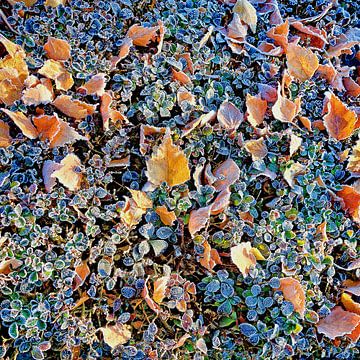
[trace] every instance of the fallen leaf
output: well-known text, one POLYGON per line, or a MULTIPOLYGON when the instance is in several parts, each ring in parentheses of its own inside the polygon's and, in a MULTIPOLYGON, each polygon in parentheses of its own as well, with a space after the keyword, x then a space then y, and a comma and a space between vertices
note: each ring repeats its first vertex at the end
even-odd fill
POLYGON ((166 206, 163 205, 156 208, 155 211, 159 216, 161 220, 164 224, 168 226, 172 226, 174 222, 175 222, 177 218, 174 211, 171 211, 167 210, 166 206))
POLYGON ((70 190, 73 191, 79 190, 83 176, 83 175, 79 169, 81 165, 80 159, 74 154, 69 154, 61 161, 60 165, 61 167, 53 172, 50 176, 53 178, 57 178, 61 184, 62 184, 70 190))
POLYGON ((215 169, 214 176, 218 179, 213 185, 217 191, 221 191, 227 188, 233 184, 239 179, 240 175, 240 170, 237 164, 233 160, 229 158, 221 164, 215 169))
POLYGON ((355 145, 352 149, 352 154, 349 156, 347 168, 351 173, 356 174, 360 174, 360 140, 358 140, 355 145))
POLYGON ((81 261, 83 262, 79 265, 75 267, 75 272, 76 274, 73 281, 73 287, 72 285, 73 290, 75 290, 82 286, 86 279, 90 274, 90 269, 86 261, 81 261))
POLYGON ((10 0, 14 3, 20 2, 24 2, 24 3, 27 7, 31 7, 32 6, 38 1, 36 0, 10 0))
POLYGON ((46 0, 44 5, 47 6, 55 8, 56 7, 60 5, 64 5, 66 4, 66 0, 46 0))
POLYGON ((305 311, 306 299, 304 290, 301 284, 298 280, 291 277, 280 278, 280 285, 279 290, 281 290, 283 294, 285 300, 291 302, 294 306, 294 310, 300 314, 303 319, 305 311))
POLYGON ((187 71, 191 73, 192 75, 194 72, 194 66, 193 62, 191 58, 191 54, 189 53, 184 53, 177 55, 177 59, 181 58, 185 59, 186 63, 186 67, 183 69, 185 72, 187 71))
POLYGON ((289 27, 289 23, 287 19, 285 22, 276 26, 272 28, 267 32, 267 36, 272 39, 274 40, 275 45, 281 46, 282 48, 285 52, 287 51, 288 43, 289 27))
POLYGON ((299 21, 292 21, 291 20, 290 25, 300 32, 300 35, 301 39, 311 47, 315 47, 319 49, 323 49, 326 43, 327 45, 328 43, 326 36, 326 31, 324 30, 319 30, 318 28, 308 25, 304 25, 303 22, 299 21))
POLYGON ((139 208, 146 209, 152 208, 153 204, 151 199, 147 196, 145 192, 137 190, 129 189, 130 192, 134 201, 139 208))
POLYGON ((262 100, 260 96, 253 96, 248 93, 246 97, 247 119, 252 126, 256 127, 262 124, 267 110, 267 102, 266 100, 262 100))
POLYGON ((341 190, 336 193, 336 195, 342 199, 341 205, 344 210, 347 211, 356 223, 360 224, 360 193, 355 190, 352 186, 344 185, 343 185, 341 190))
POLYGON ((6 260, 2 260, 0 263, 0 274, 5 275, 7 275, 18 268, 23 264, 23 261, 15 258, 13 258, 6 260))
POLYGON ((300 147, 302 143, 302 138, 292 133, 290 139, 290 157, 291 157, 297 152, 300 147))
POLYGON ((70 117, 77 119, 83 119, 88 115, 92 115, 95 111, 97 105, 91 105, 81 101, 72 99, 69 95, 60 95, 54 100, 53 104, 56 108, 64 114, 70 117))
POLYGON ((168 276, 164 276, 162 277, 161 277, 154 282, 154 288, 153 299, 157 304, 161 304, 164 298, 165 298, 165 294, 167 287, 168 281, 169 283, 170 277, 168 276))
POLYGON ((346 310, 354 313, 358 315, 360 315, 360 304, 356 302, 352 299, 352 295, 345 293, 344 292, 341 296, 341 302, 346 310))
POLYGON ((11 143, 12 138, 11 137, 9 131, 9 125, 3 121, 1 119, 0 121, 0 147, 8 147, 11 143))
POLYGON ((350 334, 360 323, 360 316, 351 312, 343 310, 340 306, 334 307, 329 315, 322 319, 317 323, 317 328, 318 332, 323 334, 327 337, 334 340, 337 337, 350 334))
POLYGON ((140 25, 136 24, 133 24, 129 29, 126 35, 127 37, 132 39, 134 45, 145 47, 151 42, 149 41, 153 41, 155 40, 157 31, 159 30, 159 26, 149 27, 144 27, 140 25))
POLYGON ((157 314, 159 314, 161 310, 158 304, 154 302, 154 301, 149 295, 148 287, 147 286, 147 281, 149 280, 145 280, 145 285, 141 293, 142 298, 144 299, 150 308, 152 310, 157 314))
POLYGON ((105 74, 103 73, 99 73, 99 74, 92 76, 90 80, 87 81, 84 85, 77 89, 79 90, 77 91, 84 95, 96 95, 100 97, 105 94, 105 89, 106 83, 105 74))
POLYGON ((42 173, 45 189, 48 193, 50 193, 56 184, 56 179, 50 176, 52 175, 54 171, 61 169, 61 165, 51 160, 45 160, 43 164, 42 173))
POLYGON ((347 95, 354 97, 359 97, 360 95, 360 85, 353 80, 353 79, 349 77, 345 77, 344 79, 343 77, 343 84, 346 90, 347 95))
POLYGON ((256 32, 257 18, 256 10, 252 4, 247 0, 238 0, 235 5, 233 9, 233 13, 237 14, 243 22, 250 26, 251 29, 254 34, 256 32))
POLYGON ((253 162, 254 161, 260 160, 264 158, 265 158, 268 153, 268 150, 263 138, 259 138, 261 139, 246 141, 244 146, 247 151, 251 154, 253 162))
POLYGON ((34 139, 38 137, 38 132, 34 126, 29 118, 21 112, 20 111, 14 112, 4 108, 0 110, 2 111, 9 116, 20 129, 24 135, 30 139, 34 139))
POLYGON ((208 270, 212 271, 214 267, 218 264, 222 264, 222 262, 218 253, 216 249, 212 249, 209 243, 205 240, 203 244, 201 245, 204 247, 204 251, 200 256, 199 263, 208 270))
POLYGON ((344 286, 344 291, 348 292, 355 295, 356 296, 360 296, 360 280, 355 281, 348 279, 342 283, 343 288, 344 286))
POLYGON ((232 20, 229 24, 227 28, 227 32, 226 33, 229 38, 237 40, 244 40, 247 35, 248 27, 247 25, 242 23, 240 16, 238 14, 234 13, 232 20))
POLYGON ((70 89, 73 85, 74 81, 71 74, 67 71, 61 63, 55 60, 50 59, 46 60, 44 64, 38 71, 39 74, 44 76, 55 81, 55 85, 57 90, 62 90, 66 91, 70 89))
POLYGON ((182 184, 190 179, 190 171, 187 158, 182 150, 177 146, 173 144, 170 134, 167 134, 160 145, 152 155, 150 159, 146 162, 147 166, 147 176, 149 181, 155 185, 159 186, 161 183, 166 182, 171 187, 182 184))
POLYGON ((164 40, 166 29, 163 23, 163 21, 159 20, 158 19, 159 32, 158 43, 156 55, 160 54, 162 50, 164 40))
POLYGON ((101 97, 100 112, 102 117, 103 123, 103 129, 106 131, 110 129, 110 119, 115 125, 119 122, 124 123, 128 123, 128 121, 127 117, 117 110, 111 109, 112 101, 113 103, 113 98, 111 92, 105 92, 101 97))
POLYGON ((244 277, 248 274, 251 267, 256 265, 256 259, 254 255, 251 250, 252 250, 251 243, 249 242, 244 242, 232 247, 231 248, 231 258, 232 262, 236 265, 244 277))
POLYGON ((103 334, 104 342, 108 345, 113 349, 120 345, 126 344, 131 338, 132 336, 131 327, 132 326, 119 323, 115 324, 117 325, 111 326, 102 327, 98 330, 101 330, 102 334, 103 334))
POLYGON ((141 124, 140 129, 140 152, 143 156, 144 155, 152 148, 146 138, 152 135, 165 134, 166 130, 166 128, 162 127, 156 127, 145 124, 141 124))
POLYGON ((287 59, 287 65, 290 75, 297 79, 301 81, 309 80, 313 76, 319 65, 318 57, 310 50, 295 44, 295 43, 288 44, 286 55, 287 59))
POLYGON ((344 34, 342 34, 337 38, 336 43, 334 46, 330 46, 327 50, 327 57, 331 58, 334 57, 338 57, 343 54, 351 54, 352 52, 351 48, 360 43, 360 29, 356 28, 351 28, 344 34))
POLYGON ((284 179, 285 179, 291 188, 293 188, 295 185, 295 180, 296 176, 297 176, 304 173, 306 169, 306 167, 305 166, 301 164, 296 162, 296 163, 291 164, 291 166, 285 169, 284 173, 283 174, 284 179))
POLYGON ((281 87, 279 84, 278 91, 278 95, 277 100, 272 108, 272 112, 274 117, 278 120, 284 122, 288 122, 292 123, 300 111, 301 102, 300 97, 295 99, 295 101, 290 100, 283 96, 282 97, 281 91, 281 87))
POLYGON ((194 95, 190 92, 184 89, 179 89, 177 93, 177 101, 180 107, 184 101, 188 102, 189 104, 194 105, 196 104, 196 99, 194 95))
POLYGON ((196 348, 201 352, 206 355, 207 355, 208 351, 206 343, 204 339, 203 338, 199 338, 196 342, 196 348))
POLYGON ((325 114, 323 118, 325 127, 330 136, 338 140, 343 140, 351 136, 354 131, 356 127, 356 122, 358 121, 356 113, 348 108, 337 96, 330 92, 325 92, 326 97, 324 101, 324 106, 323 110, 324 114, 325 114))
POLYGON ((42 82, 33 87, 28 88, 23 91, 22 100, 25 105, 32 105, 36 106, 42 104, 47 104, 52 102, 54 98, 54 95, 52 87, 51 80, 47 79, 42 79, 42 82))
POLYGON ((172 75, 174 80, 179 82, 182 85, 186 85, 191 84, 191 80, 189 76, 182 71, 178 71, 172 68, 172 75))
POLYGON ((44 50, 48 58, 53 60, 60 61, 65 61, 69 59, 71 55, 70 54, 71 49, 70 45, 67 41, 60 39, 52 37, 49 37, 45 45, 44 46, 44 50))
POLYGON ((119 52, 117 56, 113 56, 110 61, 111 61, 112 68, 116 68, 116 67, 118 63, 129 55, 131 47, 133 46, 133 41, 131 38, 127 37, 125 37, 121 46, 120 47, 119 52))
POLYGON ((224 101, 220 106, 218 111, 217 114, 217 119, 222 127, 229 131, 231 133, 235 132, 238 127, 239 127, 243 120, 243 115, 241 111, 232 103, 227 101, 224 101))
POLYGON ((194 234, 198 232, 206 226, 210 218, 211 206, 207 206, 207 207, 200 208, 196 210, 191 210, 188 224, 189 232, 193 238, 194 234))
POLYGON ((308 117, 303 116, 299 116, 299 119, 300 121, 307 130, 312 131, 312 124, 308 117))
POLYGON ((219 193, 211 205, 211 212, 210 210, 211 215, 216 215, 223 212, 229 206, 231 193, 229 189, 230 188, 225 188, 219 193))
POLYGON ((276 88, 266 84, 259 84, 261 83, 257 84, 259 91, 260 95, 262 99, 267 101, 268 102, 276 102, 277 98, 277 92, 276 88))
POLYGON ((186 136, 192 132, 195 129, 200 126, 203 126, 209 123, 216 118, 217 112, 213 110, 209 112, 209 113, 201 115, 201 116, 186 124, 182 131, 182 137, 186 136))

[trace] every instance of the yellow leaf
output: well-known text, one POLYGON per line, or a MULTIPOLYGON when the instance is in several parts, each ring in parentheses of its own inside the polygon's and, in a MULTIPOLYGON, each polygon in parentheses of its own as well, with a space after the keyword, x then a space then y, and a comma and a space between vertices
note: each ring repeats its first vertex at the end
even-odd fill
POLYGON ((21 112, 20 111, 14 112, 11 111, 7 109, 1 109, 4 113, 8 115, 20 129, 25 136, 31 139, 33 139, 37 138, 38 134, 38 132, 32 123, 30 119, 21 112))
POLYGON ((294 101, 291 100, 286 98, 286 97, 281 94, 281 87, 279 84, 278 89, 278 96, 276 101, 272 109, 273 116, 278 120, 284 122, 292 122, 300 111, 300 107, 301 103, 300 97, 295 99, 294 101))
POLYGON ((8 124, 1 120, 0 121, 0 147, 6 147, 10 145, 11 143, 11 138, 9 132, 9 128, 8 124))
POLYGON ((161 304, 165 296, 165 290, 166 292, 168 282, 170 278, 169 276, 163 276, 155 281, 154 284, 154 288, 153 299, 156 303, 161 304))
POLYGON ((241 243, 231 248, 231 259, 233 263, 237 266, 241 273, 245 276, 249 273, 250 267, 255 266, 256 264, 256 258, 253 253, 252 250, 251 243, 249 242, 244 242, 246 243, 241 243))
POLYGON ((177 185, 182 184, 190 179, 190 171, 187 159, 183 151, 173 144, 171 137, 168 133, 161 144, 153 154, 150 160, 147 161, 147 174, 149 181, 155 185, 159 185, 165 181, 170 187, 177 185))
POLYGON ((61 168, 55 171, 51 175, 51 177, 56 178, 66 187, 70 190, 73 191, 79 190, 82 178, 82 174, 78 169, 81 165, 80 159, 74 154, 69 154, 60 162, 61 168))
POLYGON ((120 345, 122 345, 128 342, 131 338, 132 333, 131 332, 131 326, 118 323, 117 325, 111 326, 101 327, 100 329, 103 335, 104 341, 107 345, 109 345, 112 349, 120 345))
POLYGON ((266 260, 265 258, 257 248, 251 248, 251 253, 255 256, 256 260, 266 260))
POLYGON ((169 226, 173 225, 174 221, 177 219, 174 211, 171 211, 167 210, 166 206, 163 205, 156 208, 156 212, 159 216, 161 220, 165 225, 169 226))
POLYGON ((256 10, 251 3, 247 0, 238 0, 235 5, 233 9, 233 12, 239 15, 240 19, 245 23, 250 26, 251 29, 254 34, 256 30, 257 21, 257 17, 256 10))
POLYGON ((56 7, 60 5, 65 5, 66 1, 67 0, 46 0, 45 4, 44 4, 45 6, 56 7))
POLYGON ((246 141, 245 145, 244 146, 247 151, 251 154, 253 162, 254 161, 255 161, 263 159, 268 154, 268 150, 263 138, 259 138, 261 139, 246 141))

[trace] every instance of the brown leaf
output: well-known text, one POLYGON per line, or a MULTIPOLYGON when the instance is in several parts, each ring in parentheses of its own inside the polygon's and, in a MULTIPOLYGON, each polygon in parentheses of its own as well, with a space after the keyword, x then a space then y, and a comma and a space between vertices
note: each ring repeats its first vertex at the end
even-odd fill
POLYGON ((215 170, 214 174, 217 178, 218 179, 213 185, 217 191, 221 191, 227 188, 238 180, 240 176, 240 170, 238 166, 233 160, 229 158, 221 164, 215 170))
POLYGON ((182 150, 177 146, 173 144, 170 134, 166 134, 162 143, 154 152, 150 160, 146 161, 147 167, 147 176, 150 182, 155 185, 159 185, 164 182, 165 182, 171 187, 182 184, 190 179, 190 171, 187 158, 182 150))
POLYGON ((53 172, 50 176, 53 178, 57 178, 61 184, 62 184, 70 190, 73 191, 79 190, 81 183, 83 175, 78 169, 81 165, 80 159, 74 154, 69 154, 61 161, 60 165, 61 167, 53 172))
POLYGON ((75 266, 75 271, 76 275, 75 275, 72 288, 75 290, 82 286, 86 279, 90 274, 90 269, 86 261, 82 261, 82 263, 76 267, 75 266))
POLYGON ((203 244, 201 245, 204 247, 204 251, 201 255, 199 261, 200 264, 207 269, 207 270, 212 271, 214 267, 218 264, 222 264, 222 262, 218 253, 216 249, 212 249, 209 243, 205 240, 203 244))
POLYGON ((174 222, 175 222, 177 218, 174 211, 171 211, 167 210, 166 206, 163 205, 156 208, 155 211, 159 216, 161 220, 164 224, 168 226, 172 226, 174 222))
POLYGON ((272 28, 267 32, 267 36, 272 39, 274 40, 275 45, 281 46, 282 48, 285 52, 287 51, 288 43, 289 27, 289 23, 287 19, 285 22, 276 26, 272 28))
POLYGON ((351 136, 354 131, 356 127, 357 117, 356 113, 348 108, 342 101, 331 92, 327 92, 324 104, 323 112, 325 113, 324 117, 324 124, 330 136, 338 140, 343 140, 351 136))
POLYGON ((266 84, 257 84, 260 94, 261 98, 269 102, 276 102, 277 98, 277 92, 276 88, 266 84))
POLYGON ((198 232, 206 226, 210 218, 211 206, 207 206, 207 207, 200 208, 196 210, 191 210, 188 225, 189 231, 192 237, 198 232))
POLYGON ((355 281, 348 279, 342 283, 343 288, 344 286, 344 291, 348 292, 355 295, 356 296, 360 296, 360 280, 355 281))
POLYGON ((352 149, 352 153, 349 157, 348 162, 347 169, 354 174, 360 174, 360 140, 358 140, 355 145, 352 149))
POLYGON ((281 91, 281 87, 279 84, 278 91, 278 96, 277 100, 272 108, 272 112, 274 117, 278 120, 284 122, 294 122, 294 120, 297 115, 300 111, 300 107, 301 103, 300 97, 296 99, 293 101, 288 99, 284 96, 282 96, 281 91))
POLYGON ((349 77, 345 77, 344 79, 343 77, 343 83, 346 90, 347 95, 354 97, 359 97, 360 95, 360 85, 353 80, 353 79, 349 77))
POLYGON ((9 125, 3 121, 1 119, 0 121, 0 147, 8 147, 11 143, 12 138, 11 137, 9 131, 9 125))
POLYGON ((132 39, 134 45, 146 47, 150 42, 150 41, 154 41, 156 37, 157 30, 159 30, 159 26, 149 27, 144 27, 140 25, 136 24, 130 27, 127 33, 127 37, 132 39))
POLYGON ((239 127, 243 120, 243 115, 241 111, 232 103, 227 101, 224 101, 220 106, 217 114, 217 118, 221 126, 227 130, 231 133, 233 133, 239 127))
POLYGON ((350 28, 345 34, 341 34, 338 39, 337 37, 336 43, 334 46, 330 46, 327 51, 327 57, 331 58, 334 57, 338 57, 343 54, 351 54, 352 52, 351 48, 360 43, 360 29, 356 28, 350 28))
POLYGON ((256 258, 252 252, 251 242, 244 242, 232 247, 231 248, 231 258, 232 262, 236 265, 244 277, 248 274, 251 267, 256 265, 256 258))
POLYGON ((102 327, 98 330, 101 330, 102 334, 103 334, 104 342, 108 345, 113 349, 120 345, 126 344, 131 338, 132 336, 131 330, 131 326, 130 325, 126 325, 119 323, 115 324, 117 325, 111 326, 102 327))
POLYGON ((92 115, 95 111, 97 105, 91 105, 81 101, 72 99, 69 95, 60 95, 54 100, 53 105, 60 111, 64 114, 70 117, 77 119, 83 119, 88 115, 92 115))
POLYGON ((92 76, 90 80, 87 81, 84 85, 77 89, 79 90, 77 91, 84 95, 96 95, 100 97, 105 94, 105 89, 106 83, 105 74, 103 73, 99 73, 99 74, 92 76))
POLYGON ((30 139, 34 139, 38 137, 38 132, 34 126, 29 118, 21 112, 20 111, 14 112, 4 108, 0 110, 2 111, 9 116, 20 129, 24 135, 30 139))
POLYGON ((253 162, 254 161, 255 161, 263 159, 268 154, 268 150, 263 138, 259 138, 261 139, 246 141, 244 146, 247 151, 251 154, 253 162))
POLYGON ((48 58, 51 59, 58 61, 65 61, 69 59, 71 55, 70 54, 71 49, 70 45, 67 41, 60 39, 55 38, 53 37, 49 37, 45 45, 44 46, 44 50, 48 58))
POLYGON ((353 188, 352 186, 344 185, 343 184, 342 190, 339 191, 335 194, 342 199, 342 204, 341 204, 343 209, 348 212, 356 223, 360 224, 360 193, 353 188))
POLYGON ((317 28, 309 25, 305 25, 300 21, 292 21, 291 20, 290 25, 300 32, 300 35, 301 39, 311 47, 315 47, 319 49, 323 49, 326 43, 327 45, 328 43, 326 36, 326 31, 324 30, 320 30, 317 28))
POLYGON ((62 90, 67 91, 73 86, 74 82, 72 76, 64 67, 60 62, 50 59, 51 60, 46 60, 44 64, 38 71, 39 74, 44 76, 55 81, 55 85, 57 90, 62 90))
POLYGON ((64 5, 66 4, 66 0, 46 0, 44 5, 47 6, 55 8, 60 5, 64 5))
POLYGON ((237 0, 237 1, 233 9, 233 13, 237 14, 243 22, 250 26, 251 29, 254 34, 256 32, 257 18, 256 10, 252 4, 247 0, 237 0))
POLYGON ((231 193, 229 189, 230 188, 225 188, 219 193, 211 205, 211 215, 216 215, 223 212, 229 205, 230 203, 230 199, 231 193))
POLYGON ((340 306, 335 306, 332 310, 330 314, 326 317, 320 320, 317 324, 317 328, 318 332, 323 334, 329 338, 334 340, 337 336, 338 337, 349 334, 359 325, 360 321, 360 316, 351 312, 343 310, 340 306))
POLYGON ((182 137, 186 136, 199 126, 203 126, 209 123, 216 118, 217 112, 213 110, 209 112, 209 113, 201 115, 201 116, 186 124, 182 132, 182 137))
POLYGON ((262 124, 267 110, 267 102, 266 100, 262 100, 260 96, 253 96, 248 93, 246 97, 247 119, 252 126, 255 127, 262 124))
POLYGON ((152 148, 146 138, 149 136, 154 135, 161 134, 165 134, 166 130, 166 128, 162 127, 156 127, 148 125, 141 124, 140 129, 140 152, 143 156, 144 155, 152 148))
POLYGON ((179 82, 182 85, 187 85, 192 83, 191 80, 187 74, 186 74, 182 71, 178 71, 172 68, 172 75, 174 80, 179 82))
POLYGON ((19 267, 23 264, 23 261, 15 258, 13 258, 6 260, 2 260, 0 263, 0 274, 7 275, 19 267))
POLYGON ((291 277, 288 277, 280 279, 280 285, 279 290, 283 292, 284 299, 290 302, 294 305, 294 310, 299 313, 302 317, 304 316, 306 301, 305 293, 301 283, 297 280, 291 277))
POLYGON ((306 169, 306 167, 305 166, 301 164, 296 162, 297 163, 294 163, 289 167, 286 168, 283 174, 284 179, 285 179, 291 188, 293 188, 295 185, 295 180, 296 176, 297 176, 304 173, 306 169))
POLYGON ((295 44, 296 43, 289 43, 286 54, 287 60, 287 65, 290 75, 297 79, 301 81, 309 80, 313 76, 319 65, 318 57, 310 50, 295 44))

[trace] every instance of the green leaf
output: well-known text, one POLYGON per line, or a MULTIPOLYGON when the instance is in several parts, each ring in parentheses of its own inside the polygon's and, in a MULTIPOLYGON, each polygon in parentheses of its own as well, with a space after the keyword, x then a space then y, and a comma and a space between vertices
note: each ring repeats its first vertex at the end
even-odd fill
POLYGON ((18 325, 16 323, 12 323, 9 328, 8 332, 10 337, 14 339, 18 338, 19 333, 18 332, 18 325))

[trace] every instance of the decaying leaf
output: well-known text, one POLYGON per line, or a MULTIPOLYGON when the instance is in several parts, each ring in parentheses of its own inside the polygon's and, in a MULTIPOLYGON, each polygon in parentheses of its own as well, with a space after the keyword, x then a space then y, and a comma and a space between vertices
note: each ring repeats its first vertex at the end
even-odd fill
POLYGON ((323 111, 325 114, 323 118, 326 129, 330 136, 338 140, 343 140, 351 136, 356 128, 356 124, 358 120, 355 112, 351 110, 336 96, 332 92, 327 92, 326 97, 324 101, 324 106, 323 111))
POLYGON ((171 227, 176 220, 177 219, 174 211, 168 211, 165 205, 163 205, 156 208, 155 211, 159 216, 161 220, 164 224, 171 227))
POLYGON ((161 304, 165 296, 165 292, 167 288, 167 285, 170 279, 170 277, 168 276, 162 276, 154 282, 154 288, 153 299, 157 304, 161 304))
POLYGON ((61 161, 60 165, 61 167, 50 175, 53 178, 57 178, 61 184, 62 184, 70 190, 75 191, 80 189, 80 186, 83 176, 80 169, 81 163, 79 158, 74 154, 69 154, 61 161))
POLYGON ((219 193, 211 205, 211 215, 216 215, 223 212, 229 205, 230 203, 230 199, 231 193, 229 189, 230 188, 225 188, 219 193))
POLYGON ((133 41, 131 38, 127 37, 125 37, 121 46, 120 47, 119 52, 117 56, 113 56, 111 59, 112 68, 116 68, 116 67, 118 63, 129 55, 131 47, 133 46, 133 41))
POLYGON ((220 257, 216 249, 212 249, 208 241, 204 241, 203 245, 204 249, 204 253, 200 256, 199 263, 203 266, 208 270, 211 271, 218 264, 222 264, 221 258, 220 257))
POLYGON ((19 111, 13 112, 7 109, 4 108, 0 110, 2 111, 9 116, 20 129, 24 135, 30 139, 34 139, 38 137, 38 132, 36 128, 34 126, 29 118, 21 112, 19 111))
POLYGON ((262 97, 258 96, 253 96, 249 94, 248 93, 246 97, 247 119, 253 127, 256 127, 262 124, 267 110, 267 101, 260 98, 262 97))
POLYGON ((92 115, 95 111, 97 105, 91 105, 81 101, 72 99, 69 95, 60 95, 54 100, 53 105, 60 111, 64 114, 70 117, 77 119, 83 119, 88 115, 92 115))
POLYGON ((330 58, 334 57, 338 57, 343 54, 351 54, 352 52, 351 48, 360 43, 360 29, 355 27, 354 28, 350 28, 345 34, 341 34, 337 40, 335 45, 334 46, 330 46, 327 50, 327 56, 330 58))
POLYGON ((285 22, 276 26, 272 28, 267 32, 267 36, 272 39, 274 40, 275 45, 281 46, 282 48, 285 52, 287 51, 288 43, 289 27, 289 23, 287 19, 285 22))
POLYGON ((6 147, 10 145, 12 140, 9 131, 9 125, 3 121, 1 119, 0 122, 0 147, 6 147))
POLYGON ((105 75, 104 73, 100 73, 93 76, 82 86, 77 91, 85 95, 96 95, 100 97, 105 94, 105 90, 106 82, 105 75))
POLYGON ((182 71, 178 71, 172 68, 172 73, 173 79, 177 81, 182 85, 187 85, 192 83, 192 82, 189 76, 182 71))
POLYGON ((256 10, 252 4, 247 0, 238 0, 235 5, 233 9, 233 13, 237 14, 243 22, 250 26, 251 29, 254 34, 256 32, 257 18, 256 10))
POLYGON ((310 50, 295 44, 295 43, 288 44, 286 55, 287 57, 287 64, 290 75, 299 80, 304 81, 309 79, 313 76, 319 65, 318 57, 310 50))
POLYGON ((243 40, 247 36, 248 26, 248 25, 242 23, 240 16, 236 13, 234 13, 233 16, 232 20, 229 24, 227 28, 227 33, 226 33, 229 38, 237 40, 243 40))
POLYGON ((254 161, 255 161, 263 159, 268 154, 268 150, 263 138, 259 138, 261 139, 246 141, 244 146, 247 151, 251 154, 253 162, 254 161))
POLYGON ((99 330, 101 330, 102 334, 103 334, 104 342, 108 345, 113 349, 120 345, 126 344, 131 338, 132 334, 130 325, 120 324, 122 323, 117 323, 116 325, 112 326, 101 327, 99 330))
POLYGON ((0 274, 5 275, 7 275, 18 268, 23 264, 23 261, 15 258, 11 258, 11 259, 4 260, 0 262, 0 274))
POLYGON ((154 152, 151 158, 147 162, 147 175, 150 182, 157 186, 164 182, 166 182, 170 187, 182 184, 190 179, 190 171, 187 158, 182 150, 177 146, 173 144, 170 134, 167 134, 158 148, 154 152))
POLYGON ((347 169, 354 174, 360 174, 360 140, 358 140, 352 150, 352 152, 350 156, 349 157, 348 162, 347 169))
POLYGON ((52 37, 49 37, 45 45, 44 46, 44 50, 48 58, 51 59, 58 61, 65 61, 69 59, 70 57, 70 53, 71 49, 70 45, 67 41, 60 39, 52 37))
POLYGON ((64 5, 66 4, 66 0, 46 0, 44 5, 47 6, 55 8, 56 7, 60 5, 64 5))
POLYGON ((34 105, 36 106, 42 104, 47 104, 52 102, 54 98, 54 94, 52 86, 50 79, 42 79, 39 83, 32 87, 28 88, 23 91, 22 100, 25 105, 34 105))
POLYGON ((57 90, 62 90, 67 91, 73 86, 74 82, 72 76, 59 61, 48 59, 44 64, 38 71, 39 74, 44 76, 55 81, 55 85, 57 90))
POLYGON ((146 47, 150 42, 155 40, 157 31, 159 30, 159 26, 149 27, 144 27, 140 25, 136 24, 133 24, 129 29, 126 36, 131 39, 132 39, 134 45, 146 47))
POLYGON ((231 133, 233 133, 239 127, 243 120, 243 115, 241 111, 232 103, 227 101, 224 101, 220 106, 217 114, 217 118, 221 126, 223 127, 231 133))
POLYGON ((342 199, 342 208, 350 214, 354 221, 360 224, 360 194, 354 187, 346 185, 343 185, 342 190, 339 191, 335 194, 342 199))
POLYGON ((360 323, 360 316, 351 312, 343 310, 341 306, 337 306, 332 309, 330 314, 326 317, 320 320, 317 324, 317 328, 318 332, 323 334, 329 338, 334 340, 337 337, 350 334, 360 323))
POLYGON ((326 43, 327 45, 328 43, 325 29, 319 30, 318 28, 308 25, 304 25, 304 23, 300 21, 291 21, 290 24, 293 27, 298 31, 299 31, 301 39, 311 47, 314 47, 319 49, 323 49, 326 43))
POLYGON ((196 104, 196 99, 194 95, 190 92, 183 88, 181 88, 177 93, 177 101, 180 106, 181 106, 184 101, 188 102, 189 104, 194 105, 196 104))
POLYGON ((75 267, 75 275, 73 283, 73 290, 75 290, 79 288, 84 283, 86 279, 90 274, 90 269, 86 261, 82 261, 81 264, 75 267))
POLYGON ((140 129, 140 151, 142 155, 145 155, 151 148, 151 147, 147 139, 148 136, 161 134, 165 134, 167 128, 163 127, 156 127, 145 124, 141 124, 140 129))
POLYGON ((356 296, 360 296, 360 280, 355 281, 348 279, 341 284, 346 292, 353 294, 356 296))
POLYGON ((294 305, 294 310, 299 313, 302 317, 304 316, 306 300, 305 293, 303 288, 301 284, 298 280, 291 277, 288 277, 280 279, 280 285, 279 290, 283 292, 284 299, 290 302, 294 305))
POLYGON ((213 110, 209 112, 209 113, 201 115, 200 117, 186 124, 182 132, 182 136, 186 136, 192 132, 192 131, 198 127, 203 126, 209 123, 215 119, 217 114, 217 112, 213 110))
POLYGON ((278 120, 284 122, 293 122, 296 117, 300 111, 300 107, 301 103, 300 96, 293 101, 287 98, 281 94, 281 86, 279 85, 277 94, 278 94, 277 100, 272 108, 272 112, 274 117, 278 120))
POLYGON ((296 176, 297 176, 304 173, 306 169, 307 168, 303 165, 297 162, 292 164, 291 165, 291 166, 286 168, 283 175, 284 178, 287 182, 292 189, 295 185, 295 180, 296 176))
POLYGON ((125 124, 129 122, 126 116, 121 113, 120 111, 112 109, 111 107, 113 100, 112 93, 110 92, 105 92, 101 97, 100 112, 102 117, 103 123, 103 128, 105 131, 110 129, 110 119, 112 123, 116 124, 120 122, 125 124))
POLYGON ((231 159, 227 159, 215 169, 214 176, 218 179, 213 185, 217 191, 221 191, 227 188, 238 180, 240 176, 240 170, 237 164, 231 159))
POLYGON ((245 242, 237 245, 233 247, 231 247, 231 259, 233 263, 237 266, 241 273, 245 276, 248 274, 251 267, 256 265, 256 258, 251 250, 252 250, 251 243, 249 242, 245 242))
POLYGON ((210 218, 211 206, 207 206, 207 207, 200 208, 196 210, 191 210, 188 225, 189 231, 192 237, 194 234, 198 232, 206 226, 210 218))
POLYGON ((259 84, 261 83, 257 84, 259 91, 259 93, 262 99, 267 101, 268 102, 276 102, 277 98, 277 92, 276 88, 266 84, 259 84))

